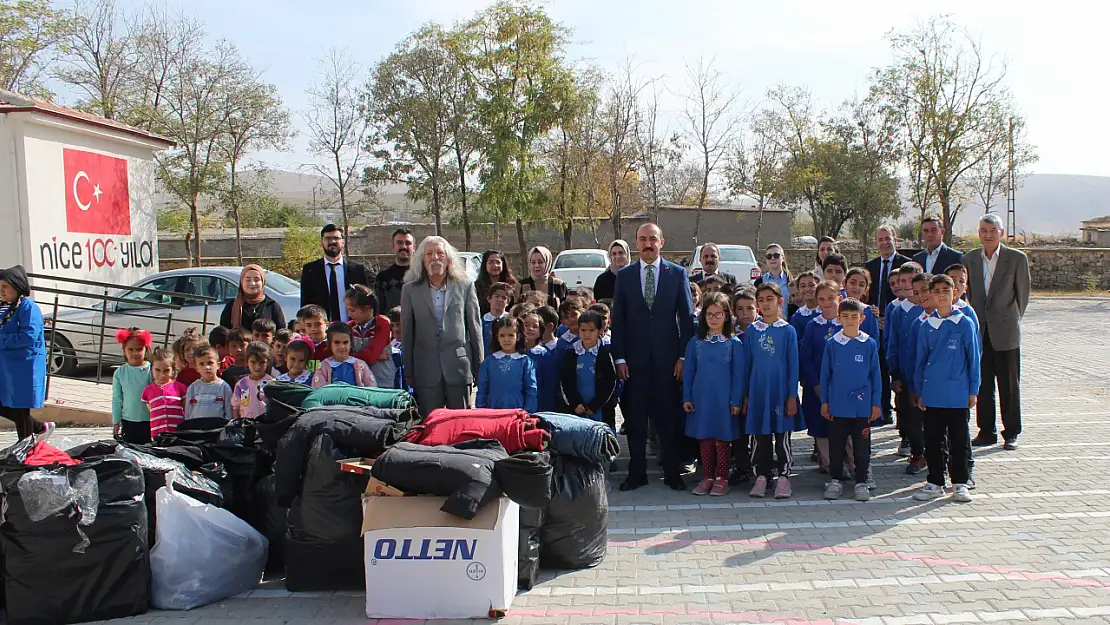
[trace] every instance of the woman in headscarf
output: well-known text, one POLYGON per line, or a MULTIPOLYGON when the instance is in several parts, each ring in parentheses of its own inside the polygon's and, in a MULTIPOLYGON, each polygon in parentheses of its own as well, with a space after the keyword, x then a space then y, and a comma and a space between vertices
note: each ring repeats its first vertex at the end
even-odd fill
POLYGON ((228 329, 243 328, 250 332, 255 319, 271 319, 278 329, 285 327, 286 321, 280 305, 265 293, 265 271, 260 265, 248 264, 242 269, 237 296, 227 303, 221 315, 220 325, 228 329))
POLYGON ((598 276, 593 287, 596 301, 614 299, 616 275, 621 269, 629 264, 631 259, 630 248, 627 242, 622 239, 615 239, 609 246, 608 253, 610 264, 608 270, 598 276))
POLYGON ((42 441, 53 432, 54 422, 40 423, 31 416, 31 409, 42 408, 45 402, 47 355, 42 314, 37 304, 30 299, 29 281, 23 266, 17 266, 0 271, 0 299, 7 308, 0 317, 0 416, 14 422, 20 440, 35 433, 42 441))
POLYGON ((548 300, 547 304, 558 310, 559 304, 567 297, 567 287, 564 281, 550 276, 553 264, 551 251, 547 248, 542 246, 536 246, 531 249, 528 256, 529 277, 521 281, 518 300, 523 302, 526 292, 534 290, 548 294, 548 300))
POLYGON ((475 285, 480 311, 483 315, 489 312, 490 308, 487 295, 489 287, 496 282, 503 282, 509 284, 514 291, 517 287, 517 281, 503 253, 499 250, 490 249, 485 251, 482 256, 478 277, 475 281, 475 285))

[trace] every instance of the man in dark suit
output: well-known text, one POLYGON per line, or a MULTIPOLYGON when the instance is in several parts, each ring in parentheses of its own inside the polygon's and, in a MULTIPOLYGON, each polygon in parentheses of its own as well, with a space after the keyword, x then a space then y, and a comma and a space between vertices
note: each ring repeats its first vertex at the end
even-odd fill
POLYGON ((1003 427, 1004 449, 1015 450, 1021 430, 1020 365, 1021 320, 1029 303, 1031 278, 1027 255, 1001 244, 1005 227, 997 215, 989 213, 980 217, 978 230, 982 246, 963 255, 967 269, 969 301, 980 322, 979 329, 982 339, 981 380, 976 411, 978 433, 971 444, 975 446, 993 445, 997 442, 995 390, 996 380, 1003 427))
MULTIPOLYGON (((865 266, 871 277, 868 304, 877 307, 880 329, 883 329, 883 318, 887 304, 895 299, 888 279, 891 272, 911 259, 897 252, 895 247, 896 233, 894 226, 884 223, 877 230, 875 236, 876 247, 879 251, 879 256, 868 261, 865 266)), ((883 417, 880 425, 889 425, 893 423, 891 402, 890 377, 883 347, 884 341, 879 340, 880 352, 880 363, 882 383, 882 407, 883 417)))
POLYGON ((326 224, 321 231, 322 258, 303 265, 300 279, 301 289, 300 305, 316 304, 324 308, 328 313, 328 321, 349 321, 343 301, 346 290, 353 284, 372 285, 364 266, 356 262, 348 260, 343 256, 345 244, 342 230, 334 224, 326 224))
POLYGON ((624 268, 617 274, 612 315, 612 349, 619 378, 626 380, 623 393, 630 455, 629 476, 619 488, 623 491, 636 489, 647 484, 646 448, 649 416, 654 423, 658 437, 665 483, 674 490, 686 490, 680 472, 684 426, 679 388, 686 345, 693 335, 693 307, 688 286, 688 275, 685 268, 662 259, 660 253, 664 243, 663 233, 656 224, 649 223, 638 228, 636 242, 640 260, 624 268))
POLYGON ((943 241, 945 232, 940 216, 930 215, 922 219, 921 230, 926 249, 914 254, 913 261, 921 265, 925 272, 935 274, 943 273, 949 266, 962 263, 963 253, 946 246, 943 241))

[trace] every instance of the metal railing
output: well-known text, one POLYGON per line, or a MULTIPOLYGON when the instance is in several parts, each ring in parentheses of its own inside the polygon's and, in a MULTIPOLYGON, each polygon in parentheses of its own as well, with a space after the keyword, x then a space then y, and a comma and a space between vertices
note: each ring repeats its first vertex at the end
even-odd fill
POLYGON ((51 310, 43 317, 48 351, 47 374, 47 393, 53 377, 91 381, 86 377, 75 375, 78 369, 96 365, 95 384, 111 383, 111 375, 106 375, 105 368, 123 364, 124 360, 120 348, 115 343, 115 332, 121 328, 138 327, 151 332, 154 344, 168 348, 178 335, 174 331, 175 313, 192 306, 203 306, 201 319, 176 319, 180 323, 199 324, 201 336, 207 336, 209 324, 209 308, 218 298, 191 293, 169 291, 40 274, 29 273, 28 277, 36 281, 32 288, 33 294, 48 293, 53 295, 53 302, 32 297, 41 308, 51 310), (82 291, 63 287, 73 285, 97 287, 98 292, 82 291), (136 295, 157 295, 161 301, 135 299, 136 295), (41 281, 53 281, 57 286, 44 286, 41 281), (62 297, 77 298, 74 302, 62 301, 62 297), (130 298, 110 294, 126 292, 130 298), (122 317, 132 321, 120 323, 122 317))

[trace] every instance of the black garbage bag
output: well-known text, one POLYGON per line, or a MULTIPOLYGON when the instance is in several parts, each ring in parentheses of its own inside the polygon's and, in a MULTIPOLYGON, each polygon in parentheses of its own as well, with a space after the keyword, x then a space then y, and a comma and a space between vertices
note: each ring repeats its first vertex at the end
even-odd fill
POLYGON ((321 434, 312 442, 300 494, 295 498, 288 514, 285 548, 286 584, 289 591, 305 591, 355 589, 364 589, 363 551, 361 535, 362 517, 361 497, 367 485, 368 476, 343 472, 336 461, 351 457, 350 450, 334 443, 329 435, 321 434))
POLYGON ((604 559, 607 547, 607 519, 608 507, 605 476, 602 466, 571 456, 552 454, 553 476, 553 497, 547 508, 540 539, 542 544, 540 560, 542 566, 565 569, 578 569, 596 566, 604 559))
POLYGON ((171 472, 175 474, 174 490, 187 495, 201 502, 223 508, 224 498, 220 485, 208 477, 191 472, 182 464, 174 460, 159 458, 134 447, 125 444, 120 446, 118 452, 121 457, 135 460, 143 473, 145 489, 144 500, 147 511, 149 534, 148 544, 153 545, 155 541, 157 523, 156 492, 161 488, 166 486, 168 477, 171 472))
POLYGON ((506 496, 525 508, 544 509, 549 503, 552 496, 552 467, 550 463, 550 455, 546 452, 525 451, 519 452, 508 458, 496 462, 494 466, 494 479, 506 496))
POLYGON ((540 565, 541 543, 541 529, 544 523, 545 509, 522 508, 520 510, 519 522, 518 555, 518 589, 531 590, 536 583, 540 565))
POLYGON ((148 609, 151 582, 143 473, 133 460, 109 456, 87 461, 80 465, 49 470, 6 466, 0 478, 0 491, 5 501, 5 522, 0 526, 8 625, 53 625, 127 617, 144 613, 148 609), (98 492, 95 521, 80 528, 88 540, 83 553, 75 553, 74 548, 79 542, 79 522, 82 517, 72 507, 37 521, 32 520, 17 482, 27 473, 38 472, 60 475, 78 474, 90 470, 95 473, 98 492))
POLYGON ((262 519, 262 526, 261 533, 266 537, 269 543, 269 548, 266 569, 267 574, 273 574, 284 570, 284 544, 289 509, 278 507, 274 487, 274 476, 271 474, 258 481, 255 490, 254 502, 258 507, 257 516, 262 519))

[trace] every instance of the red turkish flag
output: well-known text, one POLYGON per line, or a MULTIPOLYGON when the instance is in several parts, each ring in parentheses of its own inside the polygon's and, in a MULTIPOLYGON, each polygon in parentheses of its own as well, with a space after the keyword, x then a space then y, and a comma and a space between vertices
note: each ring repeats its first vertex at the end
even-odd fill
POLYGON ((131 235, 128 169, 128 160, 74 149, 63 149, 67 231, 73 233, 131 235))

